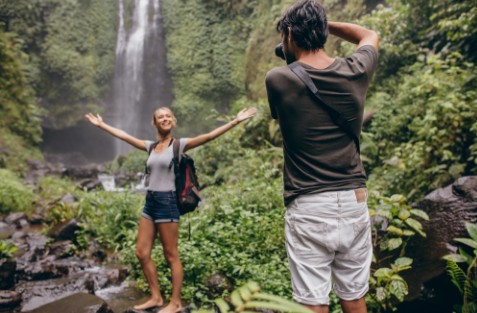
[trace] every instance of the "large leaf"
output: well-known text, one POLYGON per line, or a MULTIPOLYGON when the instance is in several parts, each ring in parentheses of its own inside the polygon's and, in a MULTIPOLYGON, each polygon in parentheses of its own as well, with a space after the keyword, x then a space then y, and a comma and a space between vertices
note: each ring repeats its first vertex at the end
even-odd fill
POLYGON ((477 224, 474 224, 467 222, 466 221, 465 225, 468 232, 471 238, 475 241, 477 241, 477 224))
POLYGON ((400 280, 394 280, 390 282, 389 288, 390 292, 394 295, 395 295, 398 300, 402 302, 403 300, 404 302, 404 296, 407 295, 408 291, 408 287, 406 283, 400 280))
POLYGON ((400 238, 392 238, 388 241, 387 246, 388 250, 390 251, 394 250, 398 248, 402 245, 402 239, 400 238))
POLYGON ((410 211, 404 208, 399 211, 399 218, 402 220, 406 220, 411 215, 410 211))
POLYGON ((450 255, 445 255, 443 258, 444 260, 451 261, 458 263, 463 262, 467 262, 467 258, 465 256, 458 254, 448 254, 450 255))
POLYGON ((395 265, 399 268, 406 267, 404 266, 409 266, 413 263, 413 259, 406 257, 403 257, 399 258, 394 261, 394 265, 395 265))
POLYGON ((412 209, 410 210, 411 214, 412 214, 416 216, 420 217, 425 220, 428 221, 429 219, 429 217, 427 213, 421 210, 417 209, 412 209))
POLYGON ((477 241, 471 240, 473 239, 465 238, 456 238, 455 241, 462 243, 471 247, 472 248, 477 249, 477 241))
POLYGON ((387 232, 395 234, 401 236, 403 235, 403 230, 392 225, 390 225, 386 230, 387 232))
POLYGON ((378 277, 389 277, 389 279, 392 275, 392 270, 389 268, 379 268, 374 274, 373 276, 378 277))
POLYGON ((422 227, 421 223, 416 220, 412 218, 409 218, 405 220, 405 223, 409 225, 412 229, 419 233, 421 236, 426 237, 426 234, 422 231, 422 227))

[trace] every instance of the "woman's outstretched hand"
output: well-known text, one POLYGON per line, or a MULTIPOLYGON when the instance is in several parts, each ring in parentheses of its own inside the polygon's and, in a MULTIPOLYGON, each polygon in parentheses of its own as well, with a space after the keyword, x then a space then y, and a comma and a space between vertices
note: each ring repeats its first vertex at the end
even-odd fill
POLYGON ((239 122, 241 122, 252 117, 256 114, 257 110, 254 106, 253 108, 245 108, 243 109, 237 114, 236 119, 239 122))
POLYGON ((91 113, 89 113, 85 115, 86 119, 94 125, 96 126, 100 126, 103 122, 104 124, 102 117, 98 114, 95 115, 91 113))

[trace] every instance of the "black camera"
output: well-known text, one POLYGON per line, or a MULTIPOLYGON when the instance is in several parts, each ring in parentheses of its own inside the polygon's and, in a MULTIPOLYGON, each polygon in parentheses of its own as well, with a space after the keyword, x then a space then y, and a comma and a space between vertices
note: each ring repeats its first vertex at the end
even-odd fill
POLYGON ((286 60, 285 56, 283 52, 283 45, 284 44, 280 43, 275 47, 275 55, 280 58, 284 60, 286 60))

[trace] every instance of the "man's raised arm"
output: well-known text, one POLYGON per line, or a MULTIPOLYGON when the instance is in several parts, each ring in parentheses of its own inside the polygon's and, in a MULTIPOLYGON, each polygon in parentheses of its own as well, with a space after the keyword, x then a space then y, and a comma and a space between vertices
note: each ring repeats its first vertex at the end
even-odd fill
POLYGON ((339 22, 333 22, 329 21, 328 24, 330 34, 334 35, 352 43, 357 44, 358 48, 365 45, 373 45, 378 51, 378 36, 376 32, 355 24, 339 22))

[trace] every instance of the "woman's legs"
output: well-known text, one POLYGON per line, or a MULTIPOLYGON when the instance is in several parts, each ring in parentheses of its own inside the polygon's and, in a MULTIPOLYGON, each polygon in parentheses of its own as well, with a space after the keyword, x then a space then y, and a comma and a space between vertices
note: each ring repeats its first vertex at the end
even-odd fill
POLYGON ((159 233, 165 257, 171 268, 172 280, 172 294, 170 304, 160 311, 162 313, 168 313, 179 312, 182 308, 180 296, 183 278, 183 272, 178 250, 178 235, 179 223, 175 222, 168 223, 162 223, 158 224, 159 233))
POLYGON ((156 235, 156 227, 154 222, 144 217, 141 217, 139 225, 136 247, 136 255, 140 263, 148 283, 151 294, 151 299, 140 305, 134 306, 134 309, 138 310, 142 310, 156 306, 160 306, 164 303, 159 289, 156 266, 151 258, 151 253, 156 235))

